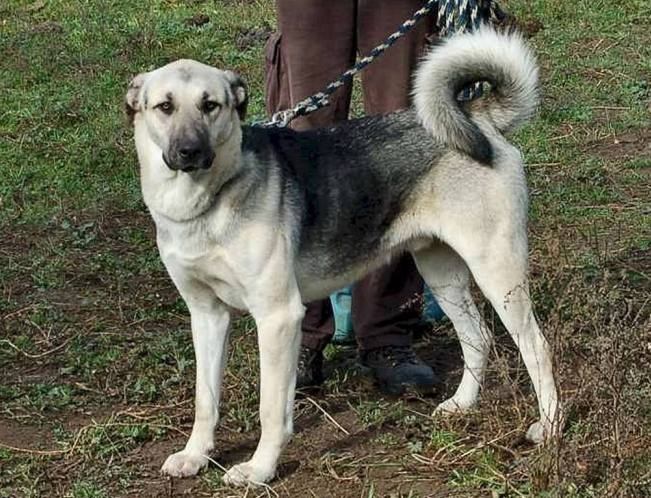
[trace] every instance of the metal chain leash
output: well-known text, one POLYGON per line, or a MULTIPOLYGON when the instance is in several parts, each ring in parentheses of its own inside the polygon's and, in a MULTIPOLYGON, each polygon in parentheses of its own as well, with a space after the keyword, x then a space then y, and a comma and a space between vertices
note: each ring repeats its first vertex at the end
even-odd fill
MULTIPOLYGON (((268 127, 286 127, 295 117, 304 116, 330 104, 328 97, 341 87, 348 83, 358 73, 380 56, 399 39, 403 37, 425 16, 438 4, 438 17, 437 21, 440 36, 442 37, 465 31, 472 31, 478 28, 482 21, 495 20, 499 22, 503 21, 506 16, 494 0, 428 0, 426 4, 408 19, 393 33, 386 38, 384 42, 372 49, 369 54, 361 59, 351 68, 346 71, 336 80, 327 85, 325 89, 297 103, 293 108, 276 112, 268 122, 256 123, 255 126, 268 127)), ((481 83, 477 83, 474 87, 464 90, 462 98, 470 99, 480 95, 482 90, 481 83)))

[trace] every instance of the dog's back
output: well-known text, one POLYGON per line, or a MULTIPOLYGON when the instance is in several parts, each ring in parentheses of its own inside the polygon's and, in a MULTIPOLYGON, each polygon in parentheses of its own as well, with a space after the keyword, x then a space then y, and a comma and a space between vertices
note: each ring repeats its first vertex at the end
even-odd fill
POLYGON ((444 151, 419 124, 414 113, 406 111, 383 116, 359 119, 321 130, 298 132, 286 129, 245 129, 243 137, 244 158, 249 151, 254 154, 257 163, 267 170, 264 174, 278 175, 282 186, 283 204, 296 220, 298 249, 300 258, 310 262, 310 273, 321 276, 355 265, 358 259, 366 259, 376 251, 380 240, 396 217, 402 211, 414 187, 444 151))

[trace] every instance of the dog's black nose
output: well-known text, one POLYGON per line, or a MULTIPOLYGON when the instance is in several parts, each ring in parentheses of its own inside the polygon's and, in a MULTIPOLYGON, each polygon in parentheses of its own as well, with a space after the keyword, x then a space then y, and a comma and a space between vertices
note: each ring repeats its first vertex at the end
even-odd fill
POLYGON ((195 161, 201 153, 201 147, 191 147, 187 146, 179 148, 178 152, 180 157, 184 160, 189 161, 195 161))
POLYGON ((192 171, 199 169, 209 169, 214 159, 214 153, 208 141, 207 135, 203 134, 199 134, 196 136, 185 136, 171 141, 169 149, 163 158, 167 166, 173 170, 180 170, 185 172, 192 171))

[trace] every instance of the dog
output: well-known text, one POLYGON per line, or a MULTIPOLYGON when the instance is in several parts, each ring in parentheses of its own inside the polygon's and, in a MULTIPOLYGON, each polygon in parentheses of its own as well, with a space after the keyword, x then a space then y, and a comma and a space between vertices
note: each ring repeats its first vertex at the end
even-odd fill
POLYGON ((125 105, 132 119, 144 200, 156 225, 158 250, 169 274, 189 308, 196 361, 195 423, 185 449, 168 457, 161 472, 173 476, 192 476, 208 463, 218 412, 231 311, 246 310, 255 318, 260 352, 260 440, 251 460, 228 469, 223 480, 234 485, 261 484, 273 479, 282 449, 290 439, 303 304, 324 297, 406 251, 412 255, 419 270, 459 335, 464 359, 463 377, 454 395, 437 406, 436 414, 462 413, 476 404, 493 338, 470 297, 471 275, 497 312, 519 349, 538 398, 539 418, 526 432, 532 442, 542 442, 559 432, 560 406, 548 345, 533 315, 527 276, 527 191, 520 152, 503 137, 531 116, 538 104, 536 59, 519 35, 484 27, 471 34, 458 35, 432 48, 414 74, 413 108, 378 117, 368 117, 312 131, 243 126, 248 92, 238 75, 184 59, 135 77, 128 88, 125 105), (491 94, 469 103, 457 98, 462 89, 479 80, 490 83, 491 94))

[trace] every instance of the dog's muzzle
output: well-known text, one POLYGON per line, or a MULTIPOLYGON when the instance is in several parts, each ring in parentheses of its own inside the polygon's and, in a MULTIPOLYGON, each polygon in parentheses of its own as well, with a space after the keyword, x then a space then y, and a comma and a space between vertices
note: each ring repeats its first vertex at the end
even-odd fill
POLYGON ((194 143, 185 143, 175 147, 170 148, 168 155, 163 151, 163 159, 165 163, 171 170, 187 172, 195 171, 201 169, 205 170, 210 168, 214 160, 214 153, 210 148, 196 142, 194 143))

